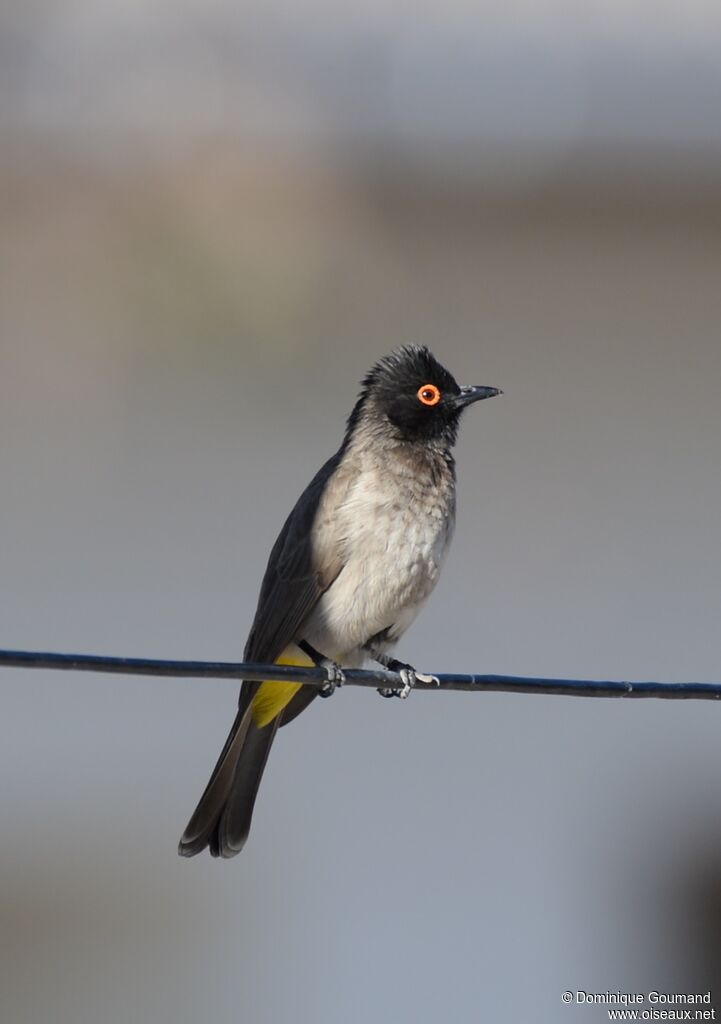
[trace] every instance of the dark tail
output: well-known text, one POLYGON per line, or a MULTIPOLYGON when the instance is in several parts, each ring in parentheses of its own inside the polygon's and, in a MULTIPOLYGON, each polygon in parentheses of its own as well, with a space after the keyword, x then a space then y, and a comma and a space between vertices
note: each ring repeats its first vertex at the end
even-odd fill
POLYGON ((249 833, 255 800, 267 758, 278 727, 279 718, 260 729, 252 720, 252 710, 249 706, 244 712, 239 712, 207 786, 180 840, 179 855, 191 858, 209 846, 212 856, 227 858, 233 857, 241 851, 249 833))

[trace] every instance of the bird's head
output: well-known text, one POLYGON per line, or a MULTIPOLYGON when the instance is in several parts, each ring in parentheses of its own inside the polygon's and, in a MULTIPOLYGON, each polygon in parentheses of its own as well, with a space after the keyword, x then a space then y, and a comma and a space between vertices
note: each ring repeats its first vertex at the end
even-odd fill
POLYGON ((502 393, 499 389, 479 386, 460 386, 449 371, 440 364, 426 347, 411 345, 400 348, 374 365, 363 380, 361 393, 348 422, 349 435, 363 424, 400 441, 436 443, 449 447, 455 442, 460 417, 464 409, 472 403, 502 393))

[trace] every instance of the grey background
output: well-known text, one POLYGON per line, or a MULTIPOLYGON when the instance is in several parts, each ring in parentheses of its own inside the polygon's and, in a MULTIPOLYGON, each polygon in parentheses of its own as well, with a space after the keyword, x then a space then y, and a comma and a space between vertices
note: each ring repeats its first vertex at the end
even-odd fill
MULTIPOLYGON (((439 589, 399 652, 423 669, 634 679, 720 680, 719 626, 721 148, 717 13, 699 3, 659 13, 654 4, 588 6, 582 18, 555 6, 474 11, 457 4, 419 14, 399 3, 341 11, 317 1, 304 8, 199 3, 6 5, 0 18, 0 473, 0 647, 233 660, 240 656, 269 547, 298 490, 337 445, 360 378, 372 361, 403 341, 426 342, 463 382, 502 386, 505 396, 468 413, 459 445, 460 509, 456 539, 439 589)), ((314 706, 276 742, 245 854, 231 863, 177 859, 174 849, 232 720, 235 684, 2 671, 0 730, 0 1011, 10 1022, 257 1021, 606 1020, 604 1009, 561 1005, 562 990, 717 990, 721 925, 721 725, 716 705, 420 694, 401 705, 352 689, 314 706)))

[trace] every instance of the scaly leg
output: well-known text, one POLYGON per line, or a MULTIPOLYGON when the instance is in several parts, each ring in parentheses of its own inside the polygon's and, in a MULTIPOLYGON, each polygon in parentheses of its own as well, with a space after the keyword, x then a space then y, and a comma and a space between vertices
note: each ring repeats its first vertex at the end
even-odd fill
POLYGON ((365 649, 372 659, 388 670, 396 672, 400 675, 404 685, 401 689, 384 687, 377 690, 382 697, 397 697, 401 699, 406 699, 417 681, 440 685, 437 676, 420 673, 412 666, 396 659, 385 653, 374 645, 365 645, 365 649))

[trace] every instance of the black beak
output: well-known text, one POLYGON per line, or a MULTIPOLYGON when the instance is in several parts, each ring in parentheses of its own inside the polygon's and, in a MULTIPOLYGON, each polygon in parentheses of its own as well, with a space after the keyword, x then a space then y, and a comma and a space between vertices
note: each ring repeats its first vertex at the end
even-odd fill
POLYGON ((462 386, 460 392, 455 398, 455 403, 457 408, 463 408, 475 402, 502 394, 503 392, 499 389, 491 387, 477 386, 462 386))

